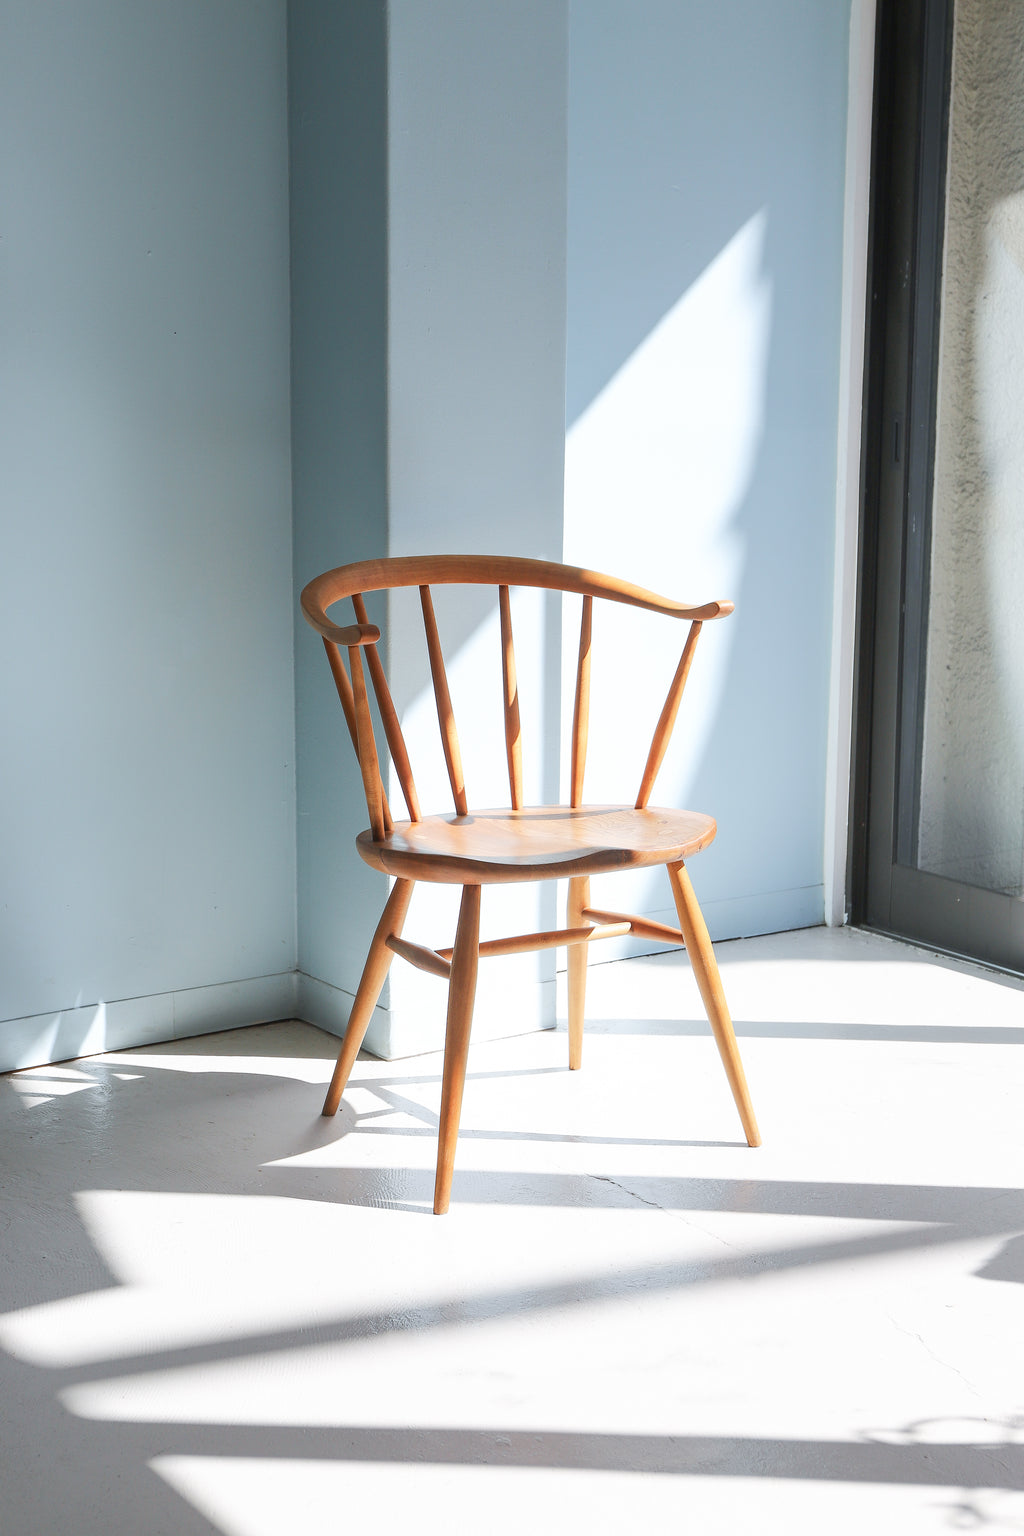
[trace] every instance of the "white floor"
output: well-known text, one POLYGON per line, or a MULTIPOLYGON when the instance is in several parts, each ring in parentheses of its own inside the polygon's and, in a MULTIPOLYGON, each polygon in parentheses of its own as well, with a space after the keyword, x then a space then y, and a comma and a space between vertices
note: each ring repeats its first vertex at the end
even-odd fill
POLYGON ((564 1032, 478 1045, 471 1055, 451 1215, 430 1216, 440 1058, 359 1062, 338 1119, 318 1115, 337 1042, 303 1024, 268 1025, 1 1078, 0 1529, 4 1536, 284 1536, 293 1532, 600 1533, 917 1533, 1024 1530, 1024 1114, 1024 993, 1019 985, 862 934, 819 929, 718 947, 765 1145, 745 1148, 683 954, 592 967, 584 1071, 568 1074, 564 1032))

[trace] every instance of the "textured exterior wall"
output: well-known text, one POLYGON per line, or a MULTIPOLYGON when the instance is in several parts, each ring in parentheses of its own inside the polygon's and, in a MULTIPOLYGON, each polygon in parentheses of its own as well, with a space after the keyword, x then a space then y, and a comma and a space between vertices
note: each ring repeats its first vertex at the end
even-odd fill
POLYGON ((943 289, 919 863, 926 870, 998 890, 1020 891, 1024 856, 1024 506, 1024 6, 1000 0, 974 0, 956 7, 943 289))

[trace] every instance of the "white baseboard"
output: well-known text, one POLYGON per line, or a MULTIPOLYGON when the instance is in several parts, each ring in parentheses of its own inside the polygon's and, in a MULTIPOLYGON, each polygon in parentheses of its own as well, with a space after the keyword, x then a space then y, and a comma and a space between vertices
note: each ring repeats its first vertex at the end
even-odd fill
MULTIPOLYGON (((284 972, 262 977, 88 1005, 0 1021, 0 1073, 281 1019, 298 1018, 339 1037, 344 1034, 353 1000, 349 992, 302 972, 284 972)), ((473 1032, 474 1040, 497 1039, 554 1027, 557 1018, 552 951, 484 961, 480 966, 473 1032)), ((390 1060, 443 1049, 447 990, 443 981, 405 967, 392 977, 389 1007, 376 1007, 363 1045, 379 1059, 390 1060)), ((823 921, 824 888, 817 886, 702 904, 713 939, 724 939, 813 926, 823 921)), ((591 963, 662 951, 663 946, 629 938, 607 941, 591 955, 591 963)), ((674 925, 674 910, 650 915, 674 925)))
POLYGON ((284 973, 127 999, 104 1001, 0 1022, 0 1072, 59 1062, 112 1050, 118 1050, 296 1016, 296 972, 284 973))
MULTIPOLYGON (((354 998, 352 993, 303 972, 297 972, 296 1017, 339 1038, 343 1037, 354 998)), ((388 1027, 388 1009, 377 1006, 367 1032, 365 1048, 375 1055, 383 1055, 370 1042, 386 1040, 388 1027)))
MULTIPOLYGON (((362 1048, 380 1059, 390 1060, 444 1049, 447 987, 443 981, 409 969, 398 987, 391 985, 391 1006, 375 1008, 362 1048)), ((481 963, 472 1035, 475 1041, 502 1038, 556 1026, 554 977, 536 979, 501 975, 509 967, 500 960, 481 963)), ((339 1037, 344 1033, 354 995, 308 975, 299 972, 296 1016, 339 1037)))

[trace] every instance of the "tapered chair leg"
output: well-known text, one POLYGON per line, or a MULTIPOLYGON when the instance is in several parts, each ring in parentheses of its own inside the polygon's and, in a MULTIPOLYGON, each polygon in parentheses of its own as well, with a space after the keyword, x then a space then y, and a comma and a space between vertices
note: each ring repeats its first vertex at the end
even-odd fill
MULTIPOLYGON (((589 947, 585 942, 568 946, 568 1007, 569 1063, 570 1070, 580 1069, 582 1062, 586 985, 589 947)), ((584 926, 583 912, 590 902, 590 882, 588 877, 570 878, 567 905, 567 928, 584 926)))
POLYGON ((705 922, 684 863, 680 862, 667 865, 680 926, 693 970, 748 1143, 752 1147, 760 1146, 761 1140, 716 960, 705 922))
POLYGON ((337 1112, 340 1101, 366 1032, 393 957, 392 951, 385 946, 387 938, 400 936, 407 913, 415 882, 408 879, 397 879, 375 932, 353 1004, 342 1045, 322 1111, 323 1116, 332 1116, 337 1112))
POLYGON ((434 1202, 434 1214, 439 1215, 448 1212, 464 1087, 475 994, 479 954, 480 886, 464 886, 457 929, 451 963, 434 1202))

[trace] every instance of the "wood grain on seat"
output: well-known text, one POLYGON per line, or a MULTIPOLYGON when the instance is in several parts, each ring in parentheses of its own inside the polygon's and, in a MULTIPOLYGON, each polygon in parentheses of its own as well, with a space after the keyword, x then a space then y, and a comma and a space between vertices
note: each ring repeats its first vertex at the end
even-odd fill
POLYGON ((385 838, 377 840, 369 830, 356 839, 360 856, 370 865, 393 875, 443 883, 505 883, 567 877, 675 862, 695 854, 712 842, 717 828, 713 818, 702 813, 658 808, 640 810, 624 805, 582 807, 550 806, 520 809, 489 809, 464 815, 430 816, 416 822, 397 823, 385 838))

